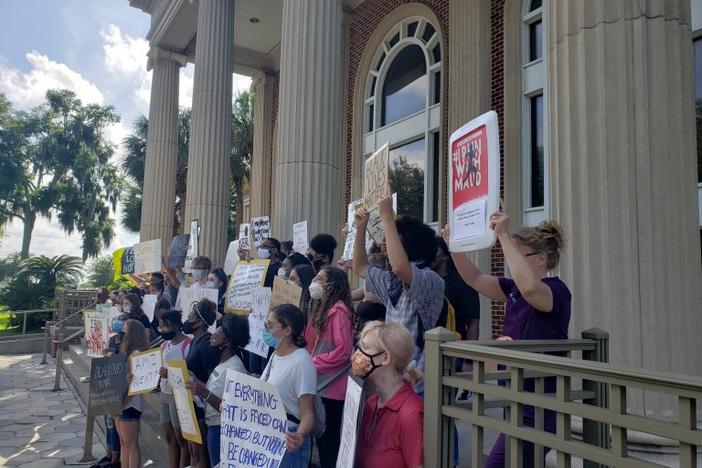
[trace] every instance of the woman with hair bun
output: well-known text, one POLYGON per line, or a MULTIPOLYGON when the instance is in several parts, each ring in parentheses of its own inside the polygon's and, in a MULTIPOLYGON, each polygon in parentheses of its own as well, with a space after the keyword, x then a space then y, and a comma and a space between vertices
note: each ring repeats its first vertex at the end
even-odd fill
MULTIPOLYGON (((463 254, 451 253, 455 264, 464 281, 481 294, 493 300, 506 303, 503 333, 497 340, 567 339, 571 312, 571 294, 565 283, 559 278, 548 273, 559 264, 561 252, 566 248, 562 227, 553 220, 545 221, 534 227, 522 227, 510 236, 508 229, 508 216, 502 208, 490 216, 490 226, 497 235, 512 279, 484 274, 463 254)), ((501 433, 486 463, 486 467, 493 468, 504 466, 505 448, 505 435, 501 433)), ((544 429, 555 434, 556 426, 555 412, 544 411, 544 429)), ((533 444, 523 442, 524 467, 533 467, 533 444)), ((524 406, 524 426, 534 427, 534 407, 524 406)), ((546 378, 545 383, 545 393, 556 393, 556 378, 546 378)), ((523 391, 534 392, 534 379, 525 379, 523 391)), ((441 233, 448 243, 449 231, 447 226, 441 233)))
POLYGON ((372 321, 367 323, 361 332, 358 348, 352 357, 352 371, 357 377, 370 380, 376 386, 376 392, 366 400, 358 438, 355 466, 361 468, 384 467, 403 468, 416 468, 423 465, 423 401, 413 390, 409 382, 405 380, 414 351, 414 343, 412 337, 404 326, 391 322, 372 321))

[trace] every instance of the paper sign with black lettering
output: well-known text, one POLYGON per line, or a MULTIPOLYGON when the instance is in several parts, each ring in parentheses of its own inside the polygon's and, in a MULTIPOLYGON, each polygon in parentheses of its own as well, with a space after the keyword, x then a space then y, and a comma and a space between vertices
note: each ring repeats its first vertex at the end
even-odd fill
POLYGON ((161 272, 161 239, 157 239, 139 243, 134 246, 135 268, 135 274, 140 275, 146 273, 161 272))
POLYGON ((265 217, 252 218, 251 222, 253 238, 253 243, 255 247, 260 247, 260 246, 264 240, 270 238, 270 220, 268 216, 263 216, 265 217))
POLYGON ((275 275, 270 306, 271 309, 283 304, 292 304, 299 308, 300 301, 302 294, 302 288, 293 282, 283 279, 275 275))
POLYGON ((110 329, 110 320, 108 315, 97 311, 86 311, 83 313, 84 317, 85 339, 87 347, 87 356, 92 357, 103 357, 103 351, 108 348, 110 329))
POLYGON ((180 428, 183 438, 201 445, 202 440, 198 422, 195 413, 192 394, 191 390, 185 388, 185 383, 189 381, 189 376, 187 366, 184 360, 171 360, 167 362, 168 378, 168 382, 173 392, 180 424, 180 428))
POLYGON ((233 467, 278 467, 286 451, 285 444, 285 436, 287 428, 287 419, 282 400, 276 387, 260 379, 229 369, 227 371, 221 410, 220 445, 220 466, 233 467))
POLYGON ((127 377, 128 372, 127 355, 123 354, 119 354, 109 357, 96 358, 91 360, 89 387, 89 408, 92 415, 120 415, 123 408, 123 399, 126 395, 128 386, 127 377))
MULTIPOLYGON (((218 289, 203 288, 181 287, 179 289, 178 298, 176 302, 175 310, 181 310, 183 324, 186 320, 191 310, 193 305, 203 299, 207 299, 212 302, 218 304, 218 289)), ((215 331, 216 327, 216 323, 212 323, 207 330, 211 333, 215 331)))
POLYGON ((246 313, 250 312, 252 305, 252 292, 257 289, 263 286, 270 260, 257 259, 249 261, 239 261, 232 276, 227 289, 225 303, 225 311, 237 313, 246 313))
POLYGON ((153 321, 158 297, 156 294, 148 294, 143 296, 142 301, 142 309, 148 318, 150 322, 153 321))
POLYGON ((239 232, 239 245, 241 249, 246 250, 250 250, 250 243, 249 238, 251 226, 248 222, 240 225, 239 232))
POLYGON ((199 220, 195 219, 190 221, 190 233, 187 253, 184 262, 183 268, 183 272, 188 273, 192 272, 191 264, 193 259, 199 255, 199 235, 200 231, 199 226, 199 220))
POLYGON ((489 229, 487 216, 499 208, 500 173, 500 157, 497 112, 491 111, 472 120, 454 132, 451 136, 449 142, 450 151, 448 164, 449 168, 449 220, 450 232, 449 247, 452 252, 465 252, 488 248, 494 244, 496 239, 494 231, 489 229))
POLYGON ((355 455, 361 407, 361 403, 362 387, 350 376, 348 376, 346 395, 344 405, 342 420, 341 436, 336 468, 353 468, 355 455))
MULTIPOLYGON (((367 231, 375 243, 379 245, 385 243, 385 233, 378 207, 369 212, 369 220, 367 226, 367 231)), ((392 194, 393 211, 397 214, 397 192, 392 194)))
POLYGON ((130 371, 133 377, 129 387, 128 395, 137 395, 153 391, 158 386, 159 380, 159 372, 162 365, 162 356, 160 348, 156 348, 151 350, 133 354, 129 357, 130 367, 130 371))
POLYGON ((109 331, 110 335, 116 333, 113 328, 114 321, 118 319, 118 318, 122 313, 117 306, 112 306, 105 312, 108 318, 109 327, 109 331))
POLYGON ((377 206, 378 201, 386 197, 390 194, 389 177, 389 145, 386 143, 371 156, 366 160, 365 165, 363 185, 364 202, 368 210, 371 210, 377 206))
POLYGON ((293 250, 300 253, 305 254, 309 248, 308 239, 307 221, 302 221, 293 225, 293 250))
POLYGON ((133 247, 128 247, 124 249, 121 259, 121 275, 134 274, 135 263, 134 252, 133 247))
MULTIPOLYGON (((355 241, 356 233, 355 214, 358 209, 364 205, 363 199, 355 200, 350 203, 347 208, 347 221, 346 225, 347 229, 347 235, 345 240, 344 249, 342 256, 342 260, 352 260, 353 256, 353 248, 355 241)), ((366 249, 368 250, 372 245, 373 241, 369 233, 366 231, 366 249)))
POLYGON ((190 234, 181 234, 175 236, 171 242, 167 262, 167 267, 183 267, 189 246, 189 242, 190 234))
POLYGON ((270 306, 272 293, 271 288, 259 288, 252 292, 252 305, 251 312, 248 316, 250 341, 245 348, 248 351, 266 358, 268 357, 269 346, 264 343, 262 336, 270 306))
POLYGON ((224 264, 223 269, 226 275, 230 275, 233 274, 236 264, 239 260, 238 253, 238 249, 240 244, 240 240, 235 240, 231 242, 230 241, 227 251, 224 264))

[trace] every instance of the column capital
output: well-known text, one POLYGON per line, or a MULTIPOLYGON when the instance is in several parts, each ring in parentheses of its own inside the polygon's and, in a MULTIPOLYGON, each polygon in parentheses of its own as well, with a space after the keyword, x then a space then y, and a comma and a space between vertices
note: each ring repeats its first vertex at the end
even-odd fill
POLYGON ((186 55, 172 51, 167 50, 160 47, 152 47, 147 54, 148 59, 147 62, 147 70, 150 71, 153 67, 155 61, 160 60, 169 60, 175 62, 181 66, 185 66, 188 62, 188 58, 186 55))
POLYGON ((260 71, 252 77, 251 88, 254 89, 259 86, 262 86, 270 83, 274 80, 274 76, 264 71, 260 71))

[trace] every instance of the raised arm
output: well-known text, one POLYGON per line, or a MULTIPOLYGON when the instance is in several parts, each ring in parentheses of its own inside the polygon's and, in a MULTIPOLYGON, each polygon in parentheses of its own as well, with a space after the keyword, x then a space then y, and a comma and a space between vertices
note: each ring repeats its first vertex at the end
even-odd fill
POLYGON ((390 196, 378 202, 380 216, 385 234, 388 259, 394 273, 404 284, 411 284, 413 275, 411 264, 403 247, 401 241, 395 222, 394 212, 392 206, 392 197, 390 196))
POLYGON ((365 234, 369 218, 368 214, 364 208, 359 208, 355 215, 356 234, 354 242, 352 266, 354 273, 361 278, 365 278, 365 270, 368 264, 368 260, 365 248, 365 234))

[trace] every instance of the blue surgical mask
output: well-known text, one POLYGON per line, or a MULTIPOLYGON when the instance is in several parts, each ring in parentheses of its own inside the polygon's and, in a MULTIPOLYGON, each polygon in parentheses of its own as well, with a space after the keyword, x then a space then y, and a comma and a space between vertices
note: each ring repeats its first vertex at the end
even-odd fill
POLYGON ((124 323, 122 320, 115 320, 112 325, 113 331, 113 332, 118 333, 123 329, 124 323))
POLYGON ((281 339, 274 336, 270 330, 266 330, 264 329, 262 333, 262 337, 264 342, 266 345, 275 349, 279 346, 282 340, 281 339))
POLYGON ((257 250, 257 256, 260 258, 264 259, 268 259, 271 257, 271 253, 268 249, 260 248, 260 246, 257 250))
POLYGON ((194 280, 196 281, 200 281, 205 275, 206 270, 192 270, 191 274, 194 280))

